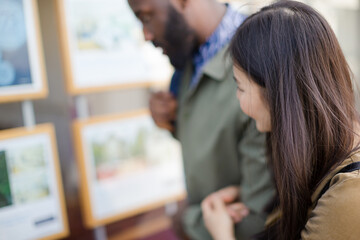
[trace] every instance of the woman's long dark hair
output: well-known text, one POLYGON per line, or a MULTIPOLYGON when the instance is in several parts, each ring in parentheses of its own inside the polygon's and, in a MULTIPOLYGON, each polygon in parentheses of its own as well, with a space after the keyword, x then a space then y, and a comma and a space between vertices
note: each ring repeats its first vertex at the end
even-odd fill
POLYGON ((275 239, 299 239, 301 231, 306 224, 308 210, 311 205, 311 196, 319 182, 335 167, 351 155, 354 151, 355 122, 359 123, 359 117, 355 109, 354 94, 350 70, 334 33, 324 18, 312 8, 302 3, 291 1, 280 1, 262 9, 245 20, 236 33, 230 45, 230 50, 235 66, 240 67, 248 73, 252 80, 265 89, 264 97, 270 108, 272 130, 268 137, 269 162, 272 168, 278 193, 279 205, 282 216, 272 228, 268 230, 275 239))

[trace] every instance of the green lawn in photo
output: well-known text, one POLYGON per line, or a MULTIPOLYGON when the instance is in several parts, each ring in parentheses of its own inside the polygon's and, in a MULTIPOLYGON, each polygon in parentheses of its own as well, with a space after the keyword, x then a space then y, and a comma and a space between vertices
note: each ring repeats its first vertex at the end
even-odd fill
POLYGON ((0 151, 0 208, 11 205, 12 203, 11 191, 8 172, 7 166, 6 155, 5 151, 0 151))

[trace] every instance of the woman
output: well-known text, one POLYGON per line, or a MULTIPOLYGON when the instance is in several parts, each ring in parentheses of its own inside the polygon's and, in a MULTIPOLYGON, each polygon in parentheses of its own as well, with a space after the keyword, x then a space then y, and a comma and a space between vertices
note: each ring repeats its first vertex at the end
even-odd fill
MULTIPOLYGON (((354 105, 355 100, 350 71, 334 33, 324 18, 312 8, 302 3, 290 1, 281 1, 262 9, 248 18, 239 28, 230 45, 230 50, 234 63, 234 73, 237 86, 237 94, 242 110, 251 117, 255 119, 258 130, 262 132, 268 132, 268 145, 269 162, 272 169, 277 189, 277 200, 274 209, 267 222, 267 229, 257 238, 268 239, 360 239, 360 177, 359 164, 349 164, 360 161, 359 142, 360 119, 354 105)), ((206 226, 215 239, 234 239, 232 218, 227 213, 226 207, 220 199, 213 197, 204 201, 202 205, 206 226)))

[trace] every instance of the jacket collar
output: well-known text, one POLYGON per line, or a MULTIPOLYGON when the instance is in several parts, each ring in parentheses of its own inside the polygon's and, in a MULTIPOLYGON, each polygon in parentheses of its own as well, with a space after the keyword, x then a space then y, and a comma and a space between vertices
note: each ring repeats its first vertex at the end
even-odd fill
POLYGON ((220 81, 223 81, 230 68, 232 68, 232 61, 228 53, 228 45, 225 47, 220 51, 204 66, 203 71, 203 75, 206 75, 213 79, 220 81))

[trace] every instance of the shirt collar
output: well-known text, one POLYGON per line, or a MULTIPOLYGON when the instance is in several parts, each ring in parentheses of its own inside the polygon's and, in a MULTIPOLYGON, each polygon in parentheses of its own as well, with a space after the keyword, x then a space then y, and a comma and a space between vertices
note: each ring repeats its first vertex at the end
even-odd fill
POLYGON ((236 11, 230 6, 226 4, 227 8, 226 12, 223 18, 218 26, 210 37, 206 41, 206 42, 199 47, 198 51, 194 54, 193 59, 194 73, 192 82, 196 83, 199 79, 201 75, 201 70, 204 66, 203 72, 211 77, 213 77, 220 80, 224 75, 226 69, 217 67, 219 61, 225 61, 225 50, 218 56, 215 55, 228 44, 235 33, 238 27, 244 20, 245 16, 236 11))

